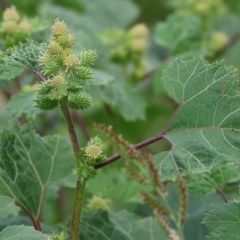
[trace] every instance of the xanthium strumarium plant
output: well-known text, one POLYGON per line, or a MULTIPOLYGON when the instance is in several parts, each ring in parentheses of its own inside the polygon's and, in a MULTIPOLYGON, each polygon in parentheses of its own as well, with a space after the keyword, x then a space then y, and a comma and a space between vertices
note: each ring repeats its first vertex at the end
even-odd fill
MULTIPOLYGON (((113 132, 112 128, 101 124, 94 124, 98 129, 109 137, 119 154, 107 159, 104 153, 102 141, 99 137, 90 138, 85 147, 80 147, 70 110, 86 110, 92 105, 92 99, 84 89, 86 82, 93 78, 92 66, 98 55, 92 50, 84 50, 77 53, 73 50, 75 38, 69 31, 66 23, 57 19, 53 25, 50 40, 46 43, 27 41, 6 50, 1 56, 0 69, 0 79, 5 81, 14 79, 22 74, 23 70, 33 73, 40 81, 35 90, 34 107, 43 111, 47 111, 59 108, 63 113, 71 141, 71 145, 59 136, 41 136, 37 134, 28 118, 19 119, 22 125, 14 121, 9 123, 1 133, 0 144, 0 177, 1 207, 0 216, 17 215, 20 207, 31 220, 35 229, 21 225, 7 227, 0 234, 0 239, 11 237, 11 239, 69 240, 86 239, 156 239, 185 240, 183 225, 187 217, 187 190, 184 175, 194 183, 194 190, 201 189, 199 175, 211 183, 206 191, 222 191, 224 183, 238 179, 236 174, 229 175, 229 170, 235 173, 239 170, 238 162, 239 152, 239 95, 236 70, 219 62, 210 64, 201 57, 188 60, 176 60, 163 72, 162 81, 169 95, 177 102, 178 106, 162 132, 155 136, 134 146, 113 132), (82 215, 84 193, 86 186, 97 173, 98 169, 116 161, 121 157, 125 159, 125 172, 134 180, 142 185, 141 199, 150 206, 155 218, 138 219, 126 212, 119 215, 101 211, 86 216, 82 215), (55 234, 43 234, 40 221, 45 191, 50 186, 72 186, 76 186, 70 228, 55 234), (160 140, 166 140, 172 148, 168 151, 162 152, 154 156, 141 153, 137 150, 160 140), (168 180, 178 181, 179 197, 179 205, 177 213, 168 201, 168 190, 165 183, 168 180), (223 182, 217 181, 221 175, 223 182)), ((131 56, 131 60, 138 65, 142 62, 135 61, 145 48, 145 38, 148 32, 144 25, 140 25, 120 34, 123 43, 113 42, 116 47, 112 55, 113 59, 128 64, 127 56, 131 56)), ((224 239, 228 238, 232 232, 226 230, 224 226, 216 227, 216 223, 228 220, 227 227, 231 228, 235 219, 230 218, 239 214, 239 204, 238 200, 224 204, 215 205, 213 211, 206 216, 204 221, 211 231, 208 239, 212 239, 219 234, 224 239)), ((19 24, 20 17, 13 7, 4 12, 4 21, 1 26, 1 31, 8 34, 6 26, 19 24)), ((88 208, 109 210, 108 200, 95 195, 88 203, 88 208)), ((18 42, 19 35, 10 37, 18 42)), ((238 228, 234 233, 237 237, 239 232, 238 228)))

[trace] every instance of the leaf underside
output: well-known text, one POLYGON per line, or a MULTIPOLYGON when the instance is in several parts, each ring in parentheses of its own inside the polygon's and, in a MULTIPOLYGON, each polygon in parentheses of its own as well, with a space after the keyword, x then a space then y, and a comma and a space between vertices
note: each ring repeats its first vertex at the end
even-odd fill
POLYGON ((163 180, 171 179, 174 180, 177 174, 197 173, 210 171, 212 167, 223 162, 232 161, 239 162, 240 150, 240 137, 239 133, 240 129, 240 99, 238 87, 238 82, 236 70, 231 67, 226 67, 222 62, 218 62, 210 64, 201 57, 185 61, 179 60, 175 60, 164 73, 162 79, 164 86, 169 94, 179 105, 164 130, 163 135, 166 141, 170 143, 171 147, 170 151, 157 154, 154 158, 163 180))

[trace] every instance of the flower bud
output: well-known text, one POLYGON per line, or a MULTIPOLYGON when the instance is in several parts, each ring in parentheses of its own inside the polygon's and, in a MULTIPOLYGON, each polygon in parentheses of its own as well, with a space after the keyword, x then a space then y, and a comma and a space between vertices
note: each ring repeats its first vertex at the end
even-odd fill
POLYGON ((58 42, 54 41, 50 41, 49 45, 48 46, 49 53, 55 55, 60 54, 63 50, 59 44, 58 42))
POLYGON ((4 32, 6 32, 8 34, 14 34, 18 33, 19 28, 18 27, 17 23, 13 21, 5 21, 7 22, 2 22, 1 26, 4 32))
POLYGON ((147 37, 148 33, 149 33, 148 29, 146 25, 142 23, 143 24, 138 24, 132 27, 129 31, 130 36, 134 37, 135 38, 143 38, 147 37))
POLYGON ((144 39, 136 39, 132 41, 131 47, 132 51, 137 52, 144 52, 146 50, 147 46, 146 40, 144 39))
POLYGON ((22 20, 19 25, 19 31, 25 33, 29 36, 32 32, 32 27, 29 23, 28 21, 24 20, 22 20))
POLYGON ((68 33, 68 29, 66 23, 65 24, 62 20, 62 22, 57 19, 56 18, 54 25, 53 24, 51 31, 52 29, 52 35, 55 36, 64 35, 68 33))
POLYGON ((93 160, 93 162, 101 156, 102 150, 99 146, 94 145, 90 145, 85 148, 85 152, 84 155, 89 159, 93 160))
POLYGON ((61 35, 57 37, 57 42, 62 46, 60 47, 66 48, 70 48, 74 45, 75 41, 75 37, 73 35, 69 34, 64 34, 66 35, 61 35))
POLYGON ((109 202, 108 199, 105 199, 101 197, 97 196, 93 196, 89 201, 87 205, 87 209, 88 208, 92 211, 97 211, 98 209, 109 210, 110 208, 109 202))
POLYGON ((20 18, 20 17, 14 6, 10 6, 12 7, 6 9, 3 14, 3 20, 6 21, 10 21, 17 22, 20 18))
POLYGON ((51 81, 51 86, 54 88, 58 88, 59 86, 67 83, 62 75, 57 75, 53 77, 51 81))
POLYGON ((80 62, 76 55, 75 54, 71 54, 67 56, 66 57, 63 62, 63 65, 65 65, 68 71, 69 68, 70 69, 75 68, 78 64, 79 66, 80 62))

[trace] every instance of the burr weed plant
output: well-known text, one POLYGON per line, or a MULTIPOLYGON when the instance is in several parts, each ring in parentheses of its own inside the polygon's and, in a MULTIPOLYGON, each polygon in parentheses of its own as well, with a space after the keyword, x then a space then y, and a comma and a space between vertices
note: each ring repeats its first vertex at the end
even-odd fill
MULTIPOLYGON (((236 239, 240 236, 239 175, 240 167, 239 163, 240 99, 237 69, 220 61, 210 63, 202 57, 194 57, 174 60, 170 62, 169 54, 164 67, 157 79, 162 85, 175 107, 171 116, 164 127, 152 137, 134 145, 110 126, 100 123, 93 124, 100 136, 88 134, 82 115, 86 114, 92 123, 95 119, 91 113, 96 110, 102 122, 104 114, 97 109, 101 104, 95 95, 100 92, 106 98, 111 98, 104 106, 108 116, 107 122, 118 122, 111 108, 115 104, 117 92, 124 99, 118 107, 124 109, 124 120, 137 120, 131 117, 127 104, 134 106, 132 114, 135 114, 142 100, 127 84, 134 88, 141 81, 147 69, 143 57, 148 45, 147 38, 150 30, 143 24, 137 24, 126 31, 118 30, 108 30, 101 35, 101 40, 106 43, 105 47, 109 48, 111 63, 104 59, 96 68, 101 68, 120 70, 113 64, 118 64, 126 82, 119 86, 106 72, 92 69, 98 57, 96 51, 77 47, 78 40, 64 21, 57 18, 52 25, 49 40, 45 42, 34 40, 35 25, 19 14, 13 6, 5 10, 0 29, 4 51, 0 54, 0 83, 19 83, 19 79, 24 79, 28 84, 20 82, 12 93, 3 88, 9 99, 6 109, 11 119, 2 127, 0 138, 0 239, 27 240, 136 240, 157 239, 170 240, 190 240, 191 222, 197 222, 195 214, 200 213, 203 224, 207 226, 199 235, 211 239, 236 239), (215 194, 222 202, 202 210, 200 201, 192 206, 194 196, 206 197, 204 201, 210 201, 209 196, 215 194), (165 142, 168 148, 164 150, 160 147, 152 154, 141 149, 160 141, 165 142), (66 199, 70 199, 71 212, 53 210, 57 204, 65 203, 66 199), (59 215, 59 225, 45 221, 46 214, 52 215, 54 211, 59 215), (63 133, 67 129, 67 137, 58 136, 55 132, 63 133), (48 123, 54 125, 49 133, 48 123), (80 125, 81 133, 75 128, 80 125)), ((177 38, 171 31, 174 21, 178 23, 176 33, 183 25, 198 22, 200 28, 204 28, 211 17, 201 10, 209 3, 212 10, 219 6, 213 1, 184 1, 187 9, 179 8, 179 15, 175 15, 158 25, 155 35, 158 43, 169 47, 171 54, 183 53, 190 44, 184 44, 183 49, 176 44, 171 45, 177 38), (202 13, 203 25, 191 16, 191 12, 202 13)), ((214 31, 210 35, 210 42, 196 42, 211 50, 210 59, 228 40, 224 33, 214 31)), ((197 28, 190 32, 189 42, 199 32, 197 28)), ((129 135, 135 135, 134 128, 136 123, 132 123, 129 135)), ((222 13, 223 9, 219 7, 214 14, 218 16, 222 13)), ((171 1, 172 6, 176 7, 179 1, 171 1)), ((158 112, 153 107, 149 112, 158 112)), ((194 227, 194 237, 198 235, 194 227)))

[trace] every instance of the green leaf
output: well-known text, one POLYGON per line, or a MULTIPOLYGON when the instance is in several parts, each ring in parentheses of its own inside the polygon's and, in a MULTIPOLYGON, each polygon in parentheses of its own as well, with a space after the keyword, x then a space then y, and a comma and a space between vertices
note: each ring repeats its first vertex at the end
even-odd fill
POLYGON ((23 207, 32 214, 36 216, 40 210, 43 199, 45 189, 49 184, 53 184, 67 186, 75 186, 75 178, 72 173, 72 169, 75 168, 75 161, 71 145, 63 139, 57 136, 53 136, 41 137, 34 132, 30 124, 24 125, 21 128, 16 122, 9 124, 0 135, 0 146, 1 150, 0 157, 0 192, 2 196, 6 196, 12 198, 19 205, 23 207))
POLYGON ((127 85, 122 83, 116 82, 112 82, 112 83, 107 86, 107 87, 103 89, 102 93, 102 97, 105 102, 112 106, 116 107, 118 112, 122 115, 125 120, 130 121, 141 120, 145 120, 145 115, 146 103, 142 97, 135 91, 127 85))
POLYGON ((210 173, 204 173, 192 175, 188 180, 187 183, 189 189, 193 192, 199 197, 201 197, 212 194, 216 193, 217 190, 222 190, 227 183, 232 183, 238 181, 240 178, 239 174, 240 170, 240 165, 236 165, 235 163, 231 162, 227 163, 220 164, 214 168, 212 170, 210 173))
POLYGON ((82 221, 80 239, 87 240, 91 239, 92 240, 133 240, 137 239, 140 240, 144 240, 148 239, 155 240, 161 239, 162 240, 167 240, 169 239, 164 232, 156 222, 153 218, 149 218, 139 219, 134 215, 124 211, 117 213, 103 211, 99 210, 98 212, 88 214, 84 217, 82 221))
POLYGON ((123 239, 130 240, 136 239, 141 240, 147 240, 145 239, 157 240, 161 239, 162 240, 169 240, 169 239, 163 229, 159 226, 155 220, 151 217, 140 219, 139 219, 134 215, 126 211, 122 211, 118 213, 112 212, 110 214, 110 221, 115 225, 116 229, 123 233, 126 237, 123 239))
POLYGON ((86 214, 88 215, 83 216, 81 226, 81 231, 79 239, 84 240, 113 240, 111 239, 118 240, 124 240, 124 236, 121 232, 116 229, 115 228, 115 227, 110 221, 109 217, 108 212, 100 210, 99 211, 92 213, 86 214))
POLYGON ((231 161, 239 162, 240 147, 240 139, 239 134, 240 128, 240 124, 239 120, 240 116, 238 81, 235 68, 225 67, 222 62, 218 62, 211 64, 208 63, 201 58, 195 58, 188 61, 177 60, 172 63, 164 73, 162 80, 167 91, 174 100, 180 104, 170 119, 162 135, 171 145, 171 150, 167 152, 162 152, 155 156, 155 160, 159 167, 159 170, 163 180, 170 179, 175 179, 176 174, 197 173, 209 171, 215 166, 222 162, 231 161))
POLYGON ((20 92, 16 94, 12 97, 11 98, 7 104, 6 109, 10 111, 13 118, 17 118, 25 114, 30 118, 32 119, 36 117, 35 116, 41 112, 39 109, 34 107, 34 104, 33 99, 35 99, 36 93, 36 92, 31 91, 29 92, 20 92))
POLYGON ((94 73, 93 79, 90 80, 85 82, 86 85, 91 85, 89 86, 94 85, 106 85, 112 82, 113 81, 115 81, 114 77, 105 72, 100 70, 96 70, 94 73))
POLYGON ((93 196, 97 195, 110 200, 113 207, 117 209, 125 202, 139 202, 141 201, 139 193, 146 187, 142 185, 128 177, 126 173, 125 174, 122 168, 122 172, 119 168, 112 167, 110 170, 100 169, 98 171, 98 175, 94 178, 89 181, 89 185, 91 186, 88 190, 93 196), (128 186, 127 188, 123 188, 120 186, 128 186), (118 189, 118 191, 115 190, 118 189))
POLYGON ((38 59, 40 52, 44 50, 44 43, 40 44, 32 41, 27 43, 18 45, 12 48, 8 49, 4 55, 1 59, 0 68, 0 81, 4 80, 8 81, 13 79, 16 77, 21 75, 24 69, 27 69, 31 71, 37 71, 38 69, 38 59))
POLYGON ((1 231, 0 234, 0 240, 48 240, 48 236, 47 235, 40 232, 40 231, 35 230, 33 229, 35 228, 21 225, 19 226, 14 226, 8 227, 1 231))
POLYGON ((168 17, 167 21, 160 23, 156 25, 154 38, 155 38, 156 43, 171 50, 171 55, 179 54, 185 52, 192 52, 197 51, 201 47, 200 43, 201 37, 201 22, 198 16, 185 16, 185 17, 175 14, 173 14, 168 17))
POLYGON ((224 203, 214 204, 213 206, 213 210, 212 210, 208 213, 206 215, 203 222, 209 228, 210 232, 210 233, 207 237, 207 239, 216 240, 224 240, 229 239, 234 240, 238 240, 240 235, 240 206, 238 203, 230 202, 228 204, 224 203))
POLYGON ((17 216, 19 212, 20 208, 16 206, 14 202, 11 198, 4 196, 0 196, 0 218, 4 218, 10 215, 17 216))
POLYGON ((162 77, 163 71, 167 68, 168 64, 167 63, 163 63, 157 70, 154 74, 153 79, 153 89, 155 94, 161 93, 165 93, 166 91, 164 87, 163 86, 162 80, 161 82, 160 79, 162 77))

